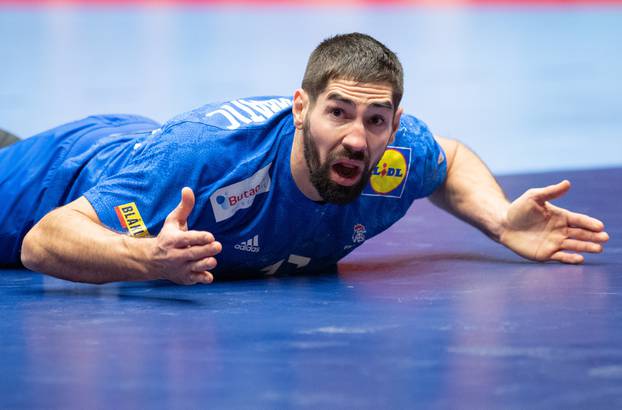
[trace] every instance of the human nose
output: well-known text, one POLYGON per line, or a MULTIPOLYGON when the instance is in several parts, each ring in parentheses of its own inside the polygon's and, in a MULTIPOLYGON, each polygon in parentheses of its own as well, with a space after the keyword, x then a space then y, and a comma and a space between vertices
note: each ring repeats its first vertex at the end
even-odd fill
POLYGON ((357 121, 352 124, 342 142, 344 146, 354 152, 364 152, 367 148, 367 144, 366 133, 364 125, 361 121, 357 121))

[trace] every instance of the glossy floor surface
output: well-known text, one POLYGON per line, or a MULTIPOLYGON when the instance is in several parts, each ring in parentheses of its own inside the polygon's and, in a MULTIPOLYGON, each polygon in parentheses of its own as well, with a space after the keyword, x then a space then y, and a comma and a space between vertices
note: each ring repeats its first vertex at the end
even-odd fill
POLYGON ((558 204, 603 219, 611 238, 604 254, 588 257, 586 265, 535 264, 523 260, 423 201, 416 203, 406 217, 387 232, 371 240, 341 263, 339 274, 214 283, 210 286, 180 287, 161 282, 94 286, 65 282, 22 270, 0 270, 0 408, 422 408, 585 409, 622 408, 622 98, 621 7, 317 7, 118 7, 5 7, 0 7, 0 126, 25 137, 50 127, 93 113, 126 112, 148 115, 160 121, 209 101, 264 94, 291 94, 300 81, 308 52, 325 36, 355 30, 371 33, 397 51, 406 69, 405 109, 426 121, 439 134, 462 139, 485 159, 513 199, 526 189, 570 178, 575 186, 558 204), (564 169, 584 170, 544 173, 564 169))
POLYGON ((520 259, 474 230, 433 208, 428 202, 417 203, 400 224, 366 243, 340 265, 340 274, 215 283, 209 286, 180 287, 158 282, 95 286, 69 283, 21 270, 0 272, 0 376, 0 404, 5 408, 320 408, 502 408, 506 409, 593 408, 619 408, 622 404, 622 224, 619 203, 609 199, 622 197, 622 168, 608 170, 525 175, 501 178, 512 197, 528 187, 548 184, 566 176, 574 182, 573 190, 558 204, 583 212, 596 213, 606 222, 612 238, 605 254, 588 257, 586 265, 536 264, 520 259))

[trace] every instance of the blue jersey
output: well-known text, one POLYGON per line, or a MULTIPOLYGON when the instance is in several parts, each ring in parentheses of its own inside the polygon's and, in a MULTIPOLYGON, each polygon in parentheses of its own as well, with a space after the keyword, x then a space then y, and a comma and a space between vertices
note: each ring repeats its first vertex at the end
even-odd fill
POLYGON ((19 254, 24 236, 33 225, 46 214, 55 208, 70 202, 95 185, 99 178, 112 173, 124 167, 129 158, 134 142, 150 134, 151 130, 158 128, 159 124, 147 118, 128 115, 109 115, 105 116, 94 116, 55 128, 0 150, 0 264, 9 264, 19 262, 20 258, 19 254))
MULTIPOLYGON (((230 275, 282 274, 325 270, 365 241, 386 229, 403 216, 415 199, 431 194, 446 178, 446 163, 444 154, 425 125, 413 116, 403 116, 396 138, 373 170, 369 184, 358 199, 347 205, 338 205, 312 201, 301 193, 291 176, 290 157, 295 130, 291 113, 291 99, 276 97, 261 97, 208 105, 181 115, 160 126, 145 118, 116 116, 115 129, 101 132, 105 127, 88 124, 94 130, 85 132, 55 159, 42 174, 47 181, 38 188, 26 188, 41 198, 32 218, 17 223, 22 234, 47 212, 82 195, 91 203, 103 224, 116 231, 139 237, 158 234, 166 217, 178 204, 182 187, 189 186, 195 191, 196 205, 188 220, 190 229, 210 231, 224 247, 214 270, 215 277, 230 275)), ((19 258, 18 248, 9 254, 0 251, 0 260, 19 258)), ((108 121, 107 117, 90 117, 89 122, 108 121)), ((0 150, 0 165, 4 165, 4 152, 15 148, 0 150)), ((0 194, 6 190, 0 181, 0 194)), ((21 244, 21 236, 13 239, 21 244)), ((0 220, 10 220, 0 214, 0 220)))

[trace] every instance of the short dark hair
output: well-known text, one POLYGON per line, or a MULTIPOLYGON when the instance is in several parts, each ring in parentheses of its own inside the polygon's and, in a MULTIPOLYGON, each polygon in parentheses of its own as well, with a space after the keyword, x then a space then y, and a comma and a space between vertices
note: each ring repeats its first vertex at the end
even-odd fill
POLYGON ((318 96, 323 92, 330 81, 336 79, 350 80, 362 83, 388 83, 393 89, 393 103, 395 107, 399 106, 403 93, 403 71, 402 66, 395 53, 390 50, 380 42, 368 35, 356 32, 348 34, 337 35, 327 39, 318 45, 309 58, 302 83, 302 88, 310 95, 311 103, 315 102, 318 96))

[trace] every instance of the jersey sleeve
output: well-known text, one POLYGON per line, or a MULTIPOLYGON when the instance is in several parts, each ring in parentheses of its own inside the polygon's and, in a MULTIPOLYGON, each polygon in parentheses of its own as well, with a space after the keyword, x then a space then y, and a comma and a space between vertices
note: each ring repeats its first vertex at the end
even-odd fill
POLYGON ((110 229, 139 237, 158 235, 167 216, 179 204, 182 188, 187 186, 193 189, 196 200, 195 207, 188 221, 191 228, 198 215, 205 206, 206 196, 203 189, 217 176, 219 171, 218 152, 217 135, 208 135, 208 127, 203 124, 185 123, 168 127, 155 135, 142 146, 134 146, 132 157, 125 166, 113 175, 104 176, 98 183, 83 194, 95 210, 102 223, 110 229))
POLYGON ((412 174, 409 175, 408 182, 410 186, 414 187, 415 198, 420 198, 429 196, 445 181, 447 174, 447 163, 445 154, 439 143, 434 139, 433 135, 425 123, 412 116, 406 116, 402 120, 401 129, 402 137, 406 139, 413 150, 412 167, 412 174))

